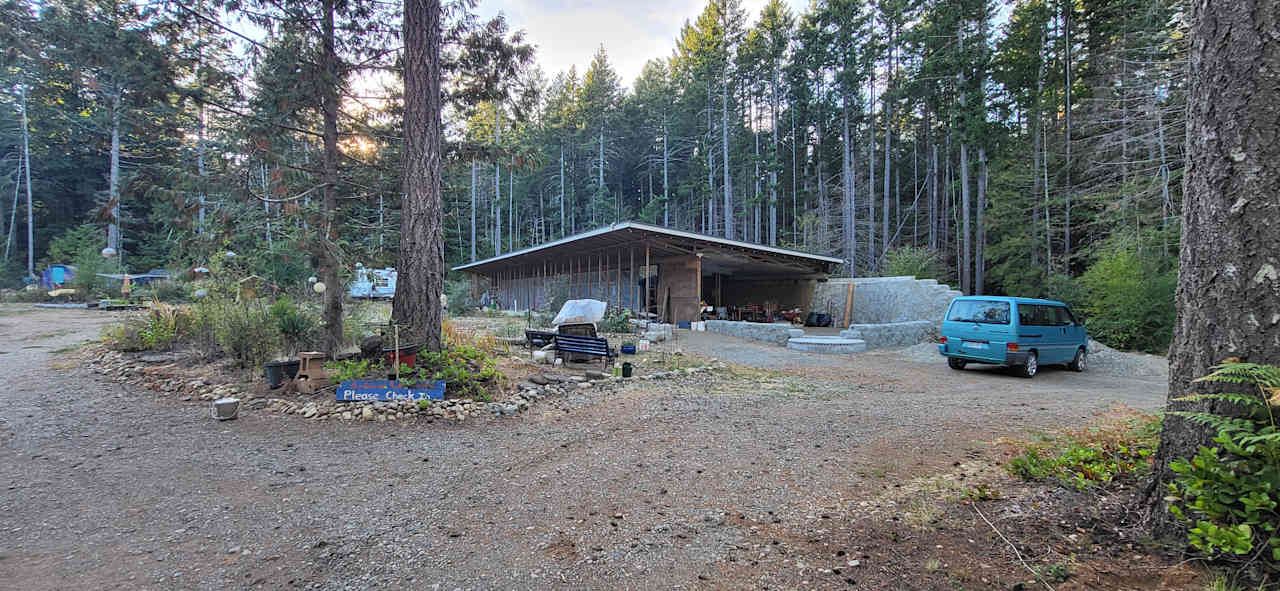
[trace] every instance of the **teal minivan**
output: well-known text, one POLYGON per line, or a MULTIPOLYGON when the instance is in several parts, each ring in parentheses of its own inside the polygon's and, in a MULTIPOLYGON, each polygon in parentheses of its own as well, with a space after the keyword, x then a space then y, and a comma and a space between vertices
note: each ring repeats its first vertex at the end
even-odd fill
POLYGON ((1087 364, 1087 335, 1085 329, 1065 303, 1039 299, 986 296, 961 296, 952 301, 943 322, 939 350, 952 369, 961 370, 969 363, 997 364, 1011 367, 1023 377, 1033 377, 1043 364, 1064 364, 1073 371, 1084 371, 1087 364))

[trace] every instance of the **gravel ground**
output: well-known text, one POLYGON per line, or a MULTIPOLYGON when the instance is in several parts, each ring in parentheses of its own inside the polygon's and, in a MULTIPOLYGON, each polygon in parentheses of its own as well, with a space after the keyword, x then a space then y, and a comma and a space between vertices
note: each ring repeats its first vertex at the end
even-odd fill
POLYGON ((0 589, 344 589, 743 588, 760 575, 726 566, 759 540, 759 524, 800 537, 884 487, 882 479, 927 473, 989 452, 981 441, 1027 428, 1078 423, 1113 400, 1150 409, 1164 402, 1164 380, 1048 370, 1030 381, 987 370, 952 372, 939 362, 915 363, 894 351, 831 359, 700 333, 675 343, 690 356, 711 355, 737 364, 729 370, 608 391, 584 390, 569 404, 546 404, 514 418, 486 418, 462 424, 308 422, 295 416, 249 411, 232 422, 212 422, 203 408, 93 376, 62 349, 94 337, 111 315, 91 311, 45 310, 0 305, 0 378, 7 385, 0 413, 0 514, 0 589))
MULTIPOLYGON (((1168 373, 1168 361, 1165 357, 1149 354, 1118 351, 1091 339, 1089 343, 1089 372, 1119 377, 1128 376, 1140 376, 1167 379, 1168 373)), ((897 354, 916 363, 935 363, 943 361, 937 350, 937 345, 933 343, 924 343, 899 350, 897 354)))

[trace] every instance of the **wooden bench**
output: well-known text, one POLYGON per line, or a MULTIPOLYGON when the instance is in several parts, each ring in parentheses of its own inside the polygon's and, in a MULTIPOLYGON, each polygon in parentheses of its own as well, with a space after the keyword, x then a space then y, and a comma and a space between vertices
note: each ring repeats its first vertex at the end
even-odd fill
POLYGON ((557 353, 562 352, 578 353, 602 357, 605 367, 614 356, 613 352, 609 347, 606 339, 602 338, 557 334, 555 338, 555 349, 557 353))
POLYGON ((532 348, 537 349, 552 343, 557 335, 556 333, 544 331, 525 329, 525 335, 526 343, 532 348))

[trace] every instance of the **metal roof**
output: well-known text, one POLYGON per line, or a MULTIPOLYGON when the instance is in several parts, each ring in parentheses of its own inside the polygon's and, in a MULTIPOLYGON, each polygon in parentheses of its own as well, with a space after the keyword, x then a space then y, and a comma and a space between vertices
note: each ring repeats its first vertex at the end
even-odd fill
POLYGON ((631 245, 645 240, 658 257, 699 252, 732 267, 734 255, 739 255, 741 265, 775 267, 774 272, 782 272, 778 267, 798 267, 823 268, 844 263, 843 259, 757 244, 637 222, 621 222, 531 247, 482 260, 454 267, 453 270, 479 273, 526 264, 532 260, 560 256, 575 256, 631 245))

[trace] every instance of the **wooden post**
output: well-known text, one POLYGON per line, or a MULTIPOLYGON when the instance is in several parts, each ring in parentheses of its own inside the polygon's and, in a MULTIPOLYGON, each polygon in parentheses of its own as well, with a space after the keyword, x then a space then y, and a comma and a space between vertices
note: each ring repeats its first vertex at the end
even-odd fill
POLYGON ((851 281, 848 285, 843 326, 842 324, 842 329, 848 329, 850 322, 852 301, 854 290, 854 285, 851 281))
POLYGON ((650 249, 647 241, 645 244, 645 250, 644 269, 645 275, 643 301, 643 316, 647 321, 648 317, 648 308, 650 288, 650 277, 651 273, 650 262, 650 249))
POLYGON ((700 320, 702 309, 702 302, 701 298, 702 294, 702 278, 701 267, 702 257, 695 254, 696 263, 697 289, 695 299, 697 311, 690 321, 692 329, 692 323, 700 320))
POLYGON ((607 296, 605 291, 604 260, 604 254, 603 251, 598 255, 597 262, 597 294, 599 299, 602 300, 607 301, 607 296))
POLYGON ((635 265, 634 248, 629 245, 629 257, 628 294, 629 306, 633 313, 635 312, 636 304, 635 292, 636 284, 634 274, 635 276, 635 265))
POLYGON ((619 248, 617 251, 617 267, 615 275, 615 289, 617 300, 617 304, 616 308, 620 314, 623 304, 621 276, 622 262, 621 252, 619 248))

